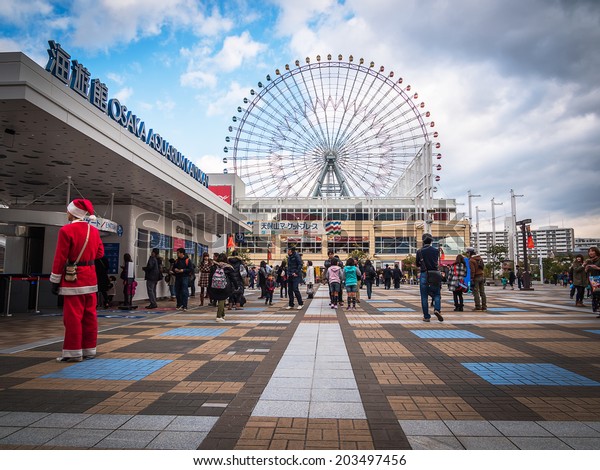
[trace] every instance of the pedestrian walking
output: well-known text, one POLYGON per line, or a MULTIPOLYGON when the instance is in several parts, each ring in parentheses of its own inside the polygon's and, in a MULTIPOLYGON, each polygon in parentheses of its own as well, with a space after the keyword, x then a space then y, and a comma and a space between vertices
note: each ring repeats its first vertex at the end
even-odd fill
POLYGON ((475 305, 473 311, 487 311, 487 299, 485 291, 484 262, 480 255, 476 253, 475 249, 469 246, 466 251, 470 268, 471 276, 471 286, 473 293, 475 305))
POLYGON ((370 260, 365 261, 363 277, 366 287, 367 295, 368 299, 371 299, 372 293, 373 284, 377 277, 377 273, 370 260))
POLYGON ((600 318, 600 250, 596 246, 589 248, 588 253, 589 258, 584 262, 585 271, 588 276, 589 283, 591 287, 592 295, 592 308, 593 312, 598 314, 597 318, 600 318))
POLYGON ((301 274, 302 266, 302 261, 294 246, 288 249, 288 254, 286 271, 288 282, 288 289, 289 305, 285 309, 290 309, 294 308, 294 296, 299 306, 295 307, 299 310, 303 308, 303 303, 302 296, 299 289, 299 284, 302 278, 301 274))
POLYGON ((429 313, 429 296, 433 297, 434 307, 434 314, 440 322, 444 321, 441 312, 441 288, 442 278, 439 269, 439 250, 432 246, 433 239, 432 235, 426 232, 422 236, 423 247, 417 251, 415 264, 420 268, 420 295, 424 322, 430 322, 431 315, 429 313))
POLYGON ((463 255, 457 255, 455 262, 450 267, 448 278, 448 289, 453 293, 454 311, 464 311, 464 306, 463 293, 467 292, 468 289, 465 283, 465 278, 467 271, 466 264, 463 255))
POLYGON ((356 295, 358 291, 358 282, 361 277, 361 273, 358 267, 357 267, 353 258, 348 259, 345 267, 344 268, 344 275, 347 294, 347 311, 351 308, 356 309, 356 301, 357 303, 356 295))
POLYGON ((84 199, 74 199, 67 207, 67 218, 70 223, 60 228, 50 278, 52 293, 63 296, 63 322, 65 330, 62 353, 56 360, 60 362, 80 362, 84 359, 93 359, 96 355, 98 325, 97 318, 97 282, 95 260, 104 257, 104 247, 97 229, 85 221, 86 217, 94 218, 94 209, 91 201, 84 199))
POLYGON ((239 288, 238 279, 233 268, 228 262, 228 258, 225 253, 221 253, 216 257, 216 261, 211 267, 209 275, 209 294, 212 302, 216 302, 217 307, 216 322, 225 322, 225 301, 229 299, 233 292, 239 288))
POLYGON ((575 259, 569 269, 569 277, 572 281, 573 287, 575 290, 575 307, 585 307, 583 301, 585 288, 588 283, 586 272, 584 265, 584 260, 583 255, 576 255, 575 259))
POLYGON ((158 282, 162 279, 162 260, 159 256, 159 248, 153 248, 146 266, 142 268, 144 271, 148 297, 149 299, 149 304, 145 309, 153 309, 157 308, 157 296, 156 291, 158 282))
POLYGON ((177 248, 177 258, 175 261, 173 268, 173 272, 175 276, 175 290, 177 303, 176 310, 187 311, 188 307, 189 289, 190 272, 192 268, 192 264, 184 248, 177 248))
POLYGON ((211 260, 208 252, 203 252, 202 259, 198 267, 198 286, 200 289, 200 306, 204 306, 204 300, 209 298, 209 277, 210 271, 214 263, 213 260, 211 260))

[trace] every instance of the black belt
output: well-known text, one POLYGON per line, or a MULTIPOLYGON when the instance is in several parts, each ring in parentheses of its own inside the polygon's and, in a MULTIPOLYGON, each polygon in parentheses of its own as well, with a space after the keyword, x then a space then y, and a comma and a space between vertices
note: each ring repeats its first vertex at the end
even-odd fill
POLYGON ((89 261, 81 261, 76 263, 77 266, 93 266, 95 265, 95 261, 93 260, 89 261))

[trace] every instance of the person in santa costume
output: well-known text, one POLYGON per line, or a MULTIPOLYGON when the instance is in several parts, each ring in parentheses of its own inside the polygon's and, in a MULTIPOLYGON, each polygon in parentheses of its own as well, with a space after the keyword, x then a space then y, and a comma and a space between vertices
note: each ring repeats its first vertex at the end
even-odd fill
POLYGON ((86 199, 75 199, 67 207, 68 219, 70 223, 62 227, 59 231, 57 245, 50 279, 53 294, 64 296, 63 319, 65 331, 62 356, 57 358, 57 362, 80 362, 84 359, 92 359, 96 356, 97 335, 98 327, 97 323, 96 306, 97 302, 96 293, 98 289, 95 266, 95 260, 104 256, 104 248, 97 229, 85 221, 86 217, 94 219, 94 211, 92 203, 86 199), (67 263, 76 263, 76 280, 69 280, 70 275, 65 276, 67 263))

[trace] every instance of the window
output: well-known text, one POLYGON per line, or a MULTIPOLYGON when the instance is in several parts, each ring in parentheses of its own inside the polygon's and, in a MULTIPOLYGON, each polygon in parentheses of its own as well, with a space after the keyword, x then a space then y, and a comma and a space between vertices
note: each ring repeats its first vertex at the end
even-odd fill
POLYGON ((408 254, 416 252, 416 237, 376 237, 375 242, 375 252, 378 254, 408 254))
POLYGON ((289 237, 282 236, 281 239, 280 248, 282 253, 286 253, 289 247, 294 246, 299 253, 306 254, 315 254, 322 253, 322 236, 316 236, 312 237, 308 236, 301 237, 287 236, 289 237))
POLYGON ((243 240, 237 242, 240 249, 247 250, 251 254, 267 254, 271 241, 270 237, 251 236, 245 235, 243 240))
POLYGON ((359 250, 369 254, 370 248, 369 236, 335 236, 327 241, 327 250, 333 250, 336 255, 350 254, 353 250, 359 250))
POLYGON ((149 231, 147 230, 137 228, 136 247, 136 252, 133 260, 135 264, 135 270, 136 278, 144 278, 144 273, 142 267, 146 265, 147 260, 149 256, 149 231))

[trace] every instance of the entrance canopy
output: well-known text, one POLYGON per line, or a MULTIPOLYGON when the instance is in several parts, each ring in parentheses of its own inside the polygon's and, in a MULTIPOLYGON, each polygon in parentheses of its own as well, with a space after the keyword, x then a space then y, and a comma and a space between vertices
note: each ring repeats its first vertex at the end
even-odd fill
POLYGON ((211 192, 206 185, 177 165, 113 120, 22 53, 0 53, 0 204, 11 209, 40 209, 44 206, 66 206, 68 196, 89 198, 96 206, 113 202, 117 205, 134 205, 156 213, 174 214, 181 213, 194 219, 206 233, 219 234, 249 229, 235 208, 211 192))

